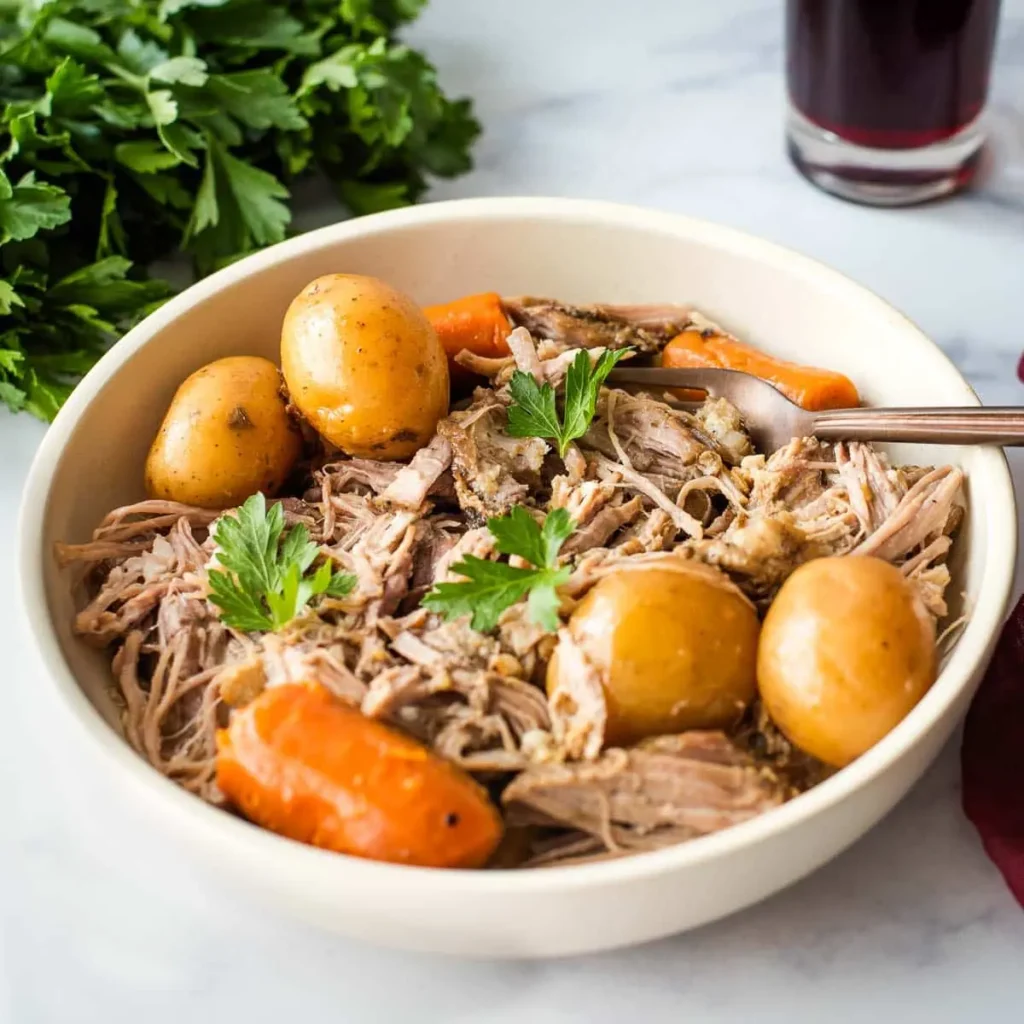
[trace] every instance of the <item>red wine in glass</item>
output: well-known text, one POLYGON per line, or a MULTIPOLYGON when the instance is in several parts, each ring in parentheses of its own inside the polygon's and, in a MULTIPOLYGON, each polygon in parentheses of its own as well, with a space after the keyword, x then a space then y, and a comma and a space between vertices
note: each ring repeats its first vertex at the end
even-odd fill
POLYGON ((845 198, 878 205, 901 205, 936 198, 962 188, 974 175, 984 137, 980 119, 986 100, 999 11, 999 0, 786 0, 787 79, 790 105, 787 129, 789 153, 797 167, 816 184, 845 198))

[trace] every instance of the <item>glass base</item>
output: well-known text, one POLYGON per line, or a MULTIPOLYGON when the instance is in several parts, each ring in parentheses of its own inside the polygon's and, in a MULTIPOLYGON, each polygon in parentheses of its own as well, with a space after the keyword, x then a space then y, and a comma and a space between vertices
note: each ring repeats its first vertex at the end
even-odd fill
POLYGON ((790 107, 787 119, 787 142, 790 159, 801 173, 820 188, 843 199, 874 206, 904 206, 935 200, 964 188, 976 174, 984 139, 980 117, 942 142, 914 149, 876 149, 850 143, 834 133, 821 128, 790 107))

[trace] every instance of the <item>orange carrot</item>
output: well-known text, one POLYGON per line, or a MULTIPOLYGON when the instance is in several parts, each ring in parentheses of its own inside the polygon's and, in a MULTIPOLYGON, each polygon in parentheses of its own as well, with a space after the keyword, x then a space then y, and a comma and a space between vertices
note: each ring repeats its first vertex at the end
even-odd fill
POLYGON ((217 784, 226 796, 247 818, 272 831, 315 846, 367 858, 427 867, 476 868, 486 863, 503 834, 500 816, 484 790, 467 774, 412 739, 342 703, 319 684, 289 684, 269 688, 246 707, 233 711, 229 726, 217 734, 217 784))
POLYGON ((795 403, 808 410, 817 410, 852 407, 859 404, 859 396, 853 383, 841 373, 791 363, 775 358, 725 335, 690 329, 673 338, 662 352, 662 365, 666 367, 714 367, 738 370, 754 375, 771 383, 795 403))
POLYGON ((480 356, 495 357, 509 355, 507 338, 512 328, 504 311, 500 296, 492 292, 488 292, 464 297, 448 303, 426 307, 424 311, 441 341, 451 363, 459 352, 466 349, 480 356))

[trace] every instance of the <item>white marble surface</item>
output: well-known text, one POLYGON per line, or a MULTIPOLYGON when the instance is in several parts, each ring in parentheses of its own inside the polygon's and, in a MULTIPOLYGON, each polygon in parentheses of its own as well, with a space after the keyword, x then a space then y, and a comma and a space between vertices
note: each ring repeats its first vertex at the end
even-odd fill
MULTIPOLYGON (((693 934, 632 950, 565 963, 469 964, 385 952, 321 936, 245 904, 140 825, 71 751, 78 741, 53 725, 21 654, 9 582, 0 595, 4 657, 0 765, 4 802, 0 837, 0 1022, 79 1022, 332 1021, 511 1022, 604 1022, 624 1019, 715 1021, 1011 1021, 1024 1016, 1024 920, 959 811, 957 749, 953 744, 907 800, 863 841, 811 878, 759 907, 693 934)), ((474 174, 436 190, 436 196, 512 193, 577 195, 643 203, 731 223, 817 256, 877 290, 918 321, 952 355, 988 403, 1024 403, 1014 367, 1024 346, 1020 309, 1024 282, 1024 0, 1006 1, 994 91, 992 164, 977 192, 930 208, 885 212, 850 206, 816 192, 791 170, 782 153, 781 5, 775 0, 635 0, 525 0, 501 5, 472 0, 435 0, 411 37, 430 51, 449 87, 474 94, 487 127, 474 174)), ((27 419, 0 418, 0 536, 12 537, 17 497, 42 428, 27 419)), ((3 546, 1 579, 12 580, 11 551, 3 546)), ((1013 460, 1018 481, 1024 483, 1024 460, 1013 460)))

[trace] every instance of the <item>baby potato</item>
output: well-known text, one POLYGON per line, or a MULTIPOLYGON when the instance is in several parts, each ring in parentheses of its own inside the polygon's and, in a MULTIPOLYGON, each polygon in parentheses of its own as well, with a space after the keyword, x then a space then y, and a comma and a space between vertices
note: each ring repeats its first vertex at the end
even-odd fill
POLYGON ((783 585, 765 617, 758 653, 757 670, 758 684, 765 709, 778 727, 799 748, 830 765, 842 768, 874 745, 903 719, 935 681, 937 666, 934 622, 914 589, 897 568, 876 558, 850 556, 815 559, 796 570, 783 585))
MULTIPOLYGON (((687 730, 724 727, 736 721, 755 695, 755 669, 759 624, 754 607, 720 571, 702 564, 669 557, 648 566, 627 567, 607 576, 591 589, 572 614, 568 628, 573 638, 600 672, 607 706, 606 746, 628 745, 648 737, 687 730)), ((548 693, 554 691, 561 670, 556 652, 548 668, 548 693)))
POLYGON ((177 390, 149 452, 145 468, 145 485, 149 496, 214 509, 235 507, 256 491, 273 496, 293 468, 303 447, 298 429, 289 416, 281 392, 281 376, 275 364, 261 357, 226 357, 207 364, 187 378, 177 390))
POLYGON ((281 348, 283 373, 293 402, 318 432, 332 444, 353 456, 392 460, 409 457, 432 438, 438 421, 447 413, 449 398, 448 364, 444 349, 425 315, 412 300, 379 279, 357 275, 335 274, 314 279, 293 301, 284 319, 281 348))

